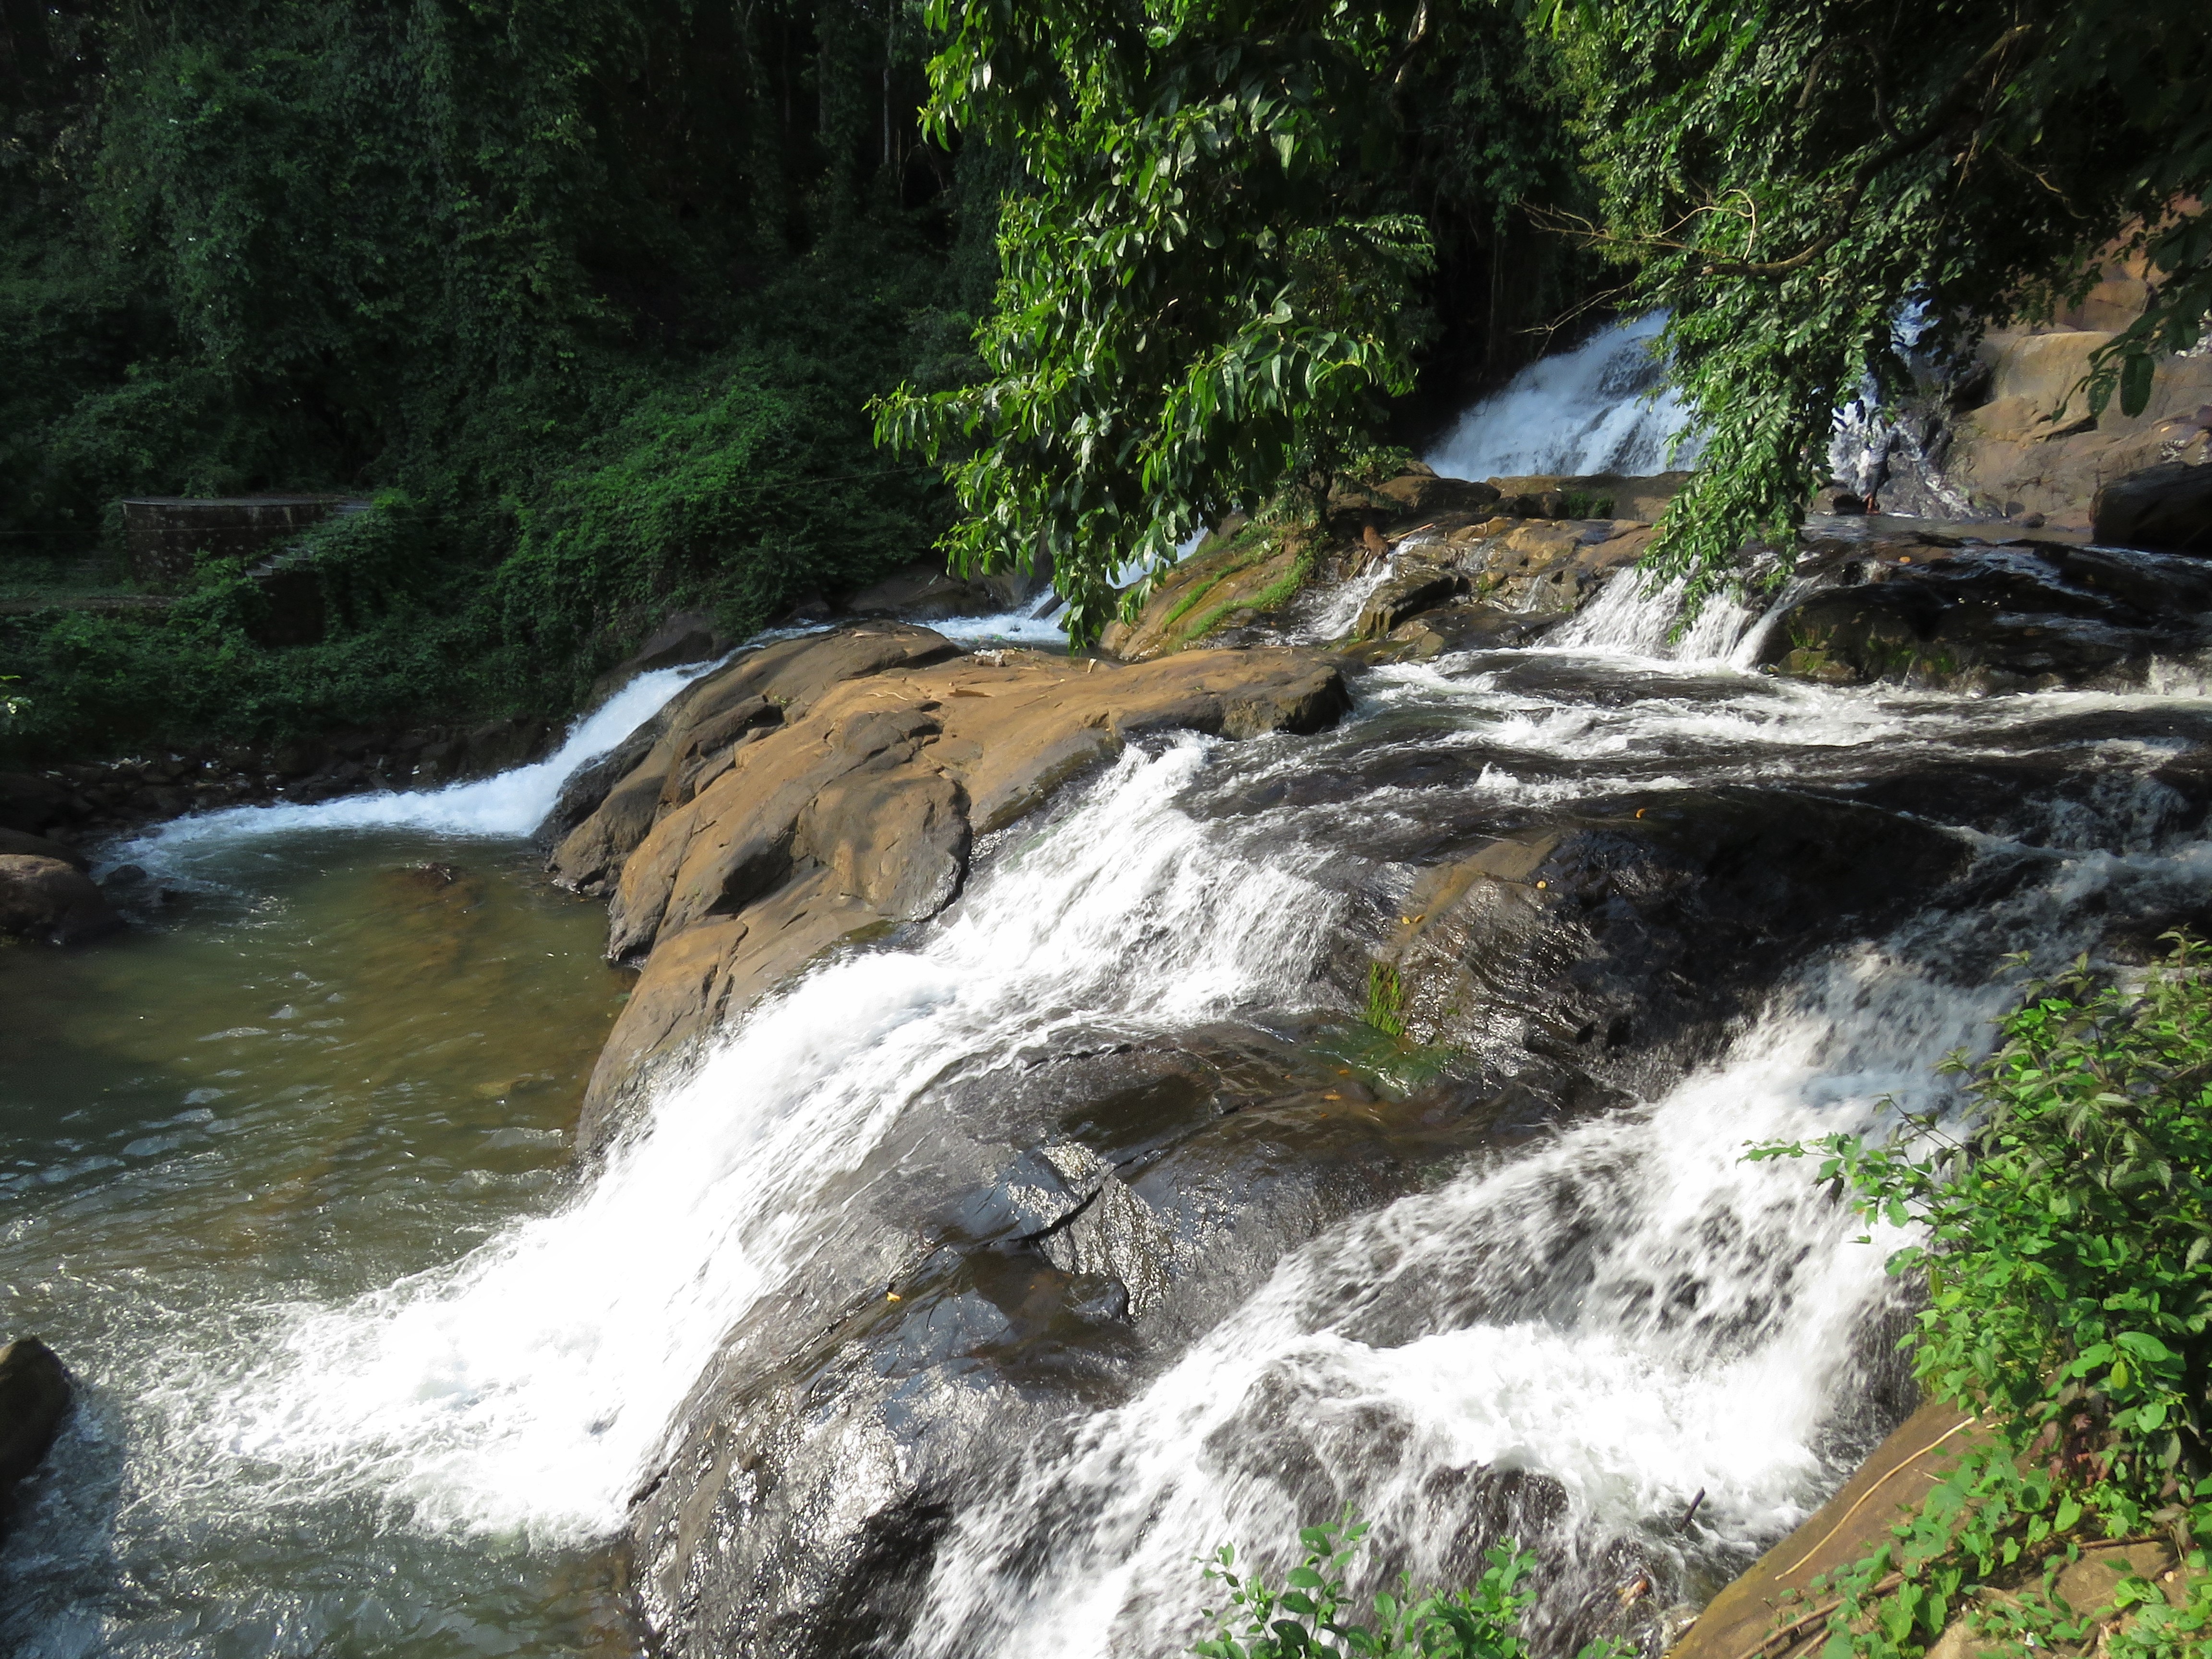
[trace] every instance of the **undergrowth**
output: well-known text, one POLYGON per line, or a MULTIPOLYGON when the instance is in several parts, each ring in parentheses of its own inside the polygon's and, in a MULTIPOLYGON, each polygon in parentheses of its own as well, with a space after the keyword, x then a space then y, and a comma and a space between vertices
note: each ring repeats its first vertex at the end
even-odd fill
MULTIPOLYGON (((1534 1595, 1522 1586, 1535 1561, 1510 1537, 1488 1549, 1486 1567, 1472 1586, 1449 1591, 1415 1587, 1409 1575, 1401 1575, 1397 1593, 1378 1593, 1364 1614, 1350 1605, 1345 1575, 1370 1530, 1347 1513, 1339 1522, 1302 1528, 1298 1535, 1304 1555, 1278 1589, 1259 1577, 1238 1573, 1233 1547, 1224 1545, 1205 1569, 1204 1579, 1230 1590, 1230 1607, 1202 1613, 1217 1631, 1190 1650, 1200 1659, 1300 1659, 1327 1655, 1362 1659, 1525 1659, 1528 1650, 1520 1626, 1534 1595)), ((1599 1641, 1583 1646, 1577 1659, 1625 1659, 1631 1649, 1618 1641, 1599 1641)))
POLYGON ((1917 1659, 1958 1614, 1995 1650, 2024 1652, 2087 1642, 2107 1659, 2164 1659, 2212 1646, 2212 950, 2177 935, 2171 953, 2134 985, 2111 982, 2080 963, 2052 981, 2030 985, 1986 1062, 1948 1061, 1972 1076, 1972 1127, 1960 1131, 1932 1117, 1910 1117, 1884 1142, 1849 1135, 1755 1147, 1753 1159, 1824 1154, 1818 1176, 1867 1215, 1921 1229, 1923 1240, 1893 1255, 1890 1271, 1923 1282, 1928 1299, 1908 1340, 1923 1391, 1975 1414, 1987 1435, 1875 1551, 1814 1585, 1817 1604, 1787 1615, 1806 1630, 1826 1630, 1825 1659, 1917 1659), (2161 1587, 2130 1573, 2112 1609, 2070 1608, 2051 1591, 2058 1572, 2086 1547, 2113 1540, 2159 1540, 2171 1551, 2191 1587, 2183 1605, 2171 1606, 2161 1587))

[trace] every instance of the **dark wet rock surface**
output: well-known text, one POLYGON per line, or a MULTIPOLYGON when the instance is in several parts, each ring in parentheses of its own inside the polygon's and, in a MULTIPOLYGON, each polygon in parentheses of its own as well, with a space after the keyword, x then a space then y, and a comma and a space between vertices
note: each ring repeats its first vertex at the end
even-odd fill
POLYGON ((118 929, 123 922, 99 886, 70 860, 0 851, 0 937, 58 945, 77 945, 118 929))
MULTIPOLYGON (((1914 705, 1899 705, 1891 737, 1809 744, 1790 724, 1817 693, 1692 665, 1628 672, 1574 657, 1498 650, 1467 663, 1496 732, 1405 678, 1363 680, 1358 722, 1287 752, 1264 749, 1213 768, 1181 805, 1230 845, 1292 850, 1344 907, 1304 1007, 1284 1007, 1158 1039, 1102 1031, 941 1078, 851 1180, 803 1287, 740 1328, 684 1414, 684 1431, 634 1513, 647 1614, 673 1654, 900 1652, 957 1516, 1007 1481, 1010 1446, 1049 1447, 1154 1377, 1308 1240, 1462 1170, 1651 1099, 1725 1047, 1806 963, 1948 916, 1998 916, 2073 852, 2168 849, 2198 830, 2212 798, 2212 721, 2192 704, 2009 710, 1916 732, 1914 705), (1389 1036, 1352 1017, 1378 964, 1395 970, 1402 1035, 1389 1036), (1610 750, 1545 731, 1541 720, 1607 717, 1644 736, 1610 750)), ((1382 1346, 1502 1313, 1571 1323, 1597 1278, 1570 1240, 1486 1277, 1479 1298, 1453 1282, 1401 1285, 1341 1329, 1382 1346)), ((1568 1500, 1548 1476, 1467 1468, 1422 1500, 1478 1537, 1560 1524, 1568 1500)), ((1297 1484, 1317 1458, 1310 1402, 1261 1391, 1239 1410, 1236 1461, 1297 1484)), ((2118 954, 2187 907, 2166 872, 2101 890, 2081 915, 2118 954)), ((1869 1344, 1863 1423, 1836 1443, 1869 1443, 1910 1405, 1880 1342, 1869 1344)), ((1715 1342, 1756 1342, 1790 1295, 1787 1273, 1768 1298, 1700 1312, 1715 1342)), ((1680 1575, 1672 1555, 1616 1540, 1577 1583, 1680 1575)), ((1638 1625, 1603 1595, 1556 1610, 1559 1639, 1638 1625)), ((1965 982, 1991 975, 2018 938, 1994 919, 1951 967, 1965 982)), ((1713 1223, 1711 1270, 1742 1273, 1767 1245, 1713 1223)), ((1702 1291, 1692 1282, 1649 1289, 1654 1320, 1690 1318, 1702 1291)), ((1304 1493, 1316 1515, 1340 1501, 1322 1480, 1304 1493)))
POLYGON ((2105 482, 2096 491, 2093 509, 2093 530, 2097 539, 2112 545, 2212 555, 2212 465, 2173 462, 2147 468, 2105 482))
POLYGON ((2197 652, 2212 640, 2212 564, 2185 556, 2118 550, 2057 541, 1973 542, 1923 533, 1869 540, 1812 538, 1796 574, 1814 589, 1783 606, 1768 633, 1760 659, 1783 673, 1840 685, 1884 680, 1929 687, 1997 691, 2138 679, 2153 659, 2197 652))
POLYGON ((0 1348, 0 1537, 5 1536, 13 1521, 17 1486, 34 1473, 47 1455, 70 1408, 73 1390, 68 1372, 54 1352, 36 1337, 21 1337, 0 1348))

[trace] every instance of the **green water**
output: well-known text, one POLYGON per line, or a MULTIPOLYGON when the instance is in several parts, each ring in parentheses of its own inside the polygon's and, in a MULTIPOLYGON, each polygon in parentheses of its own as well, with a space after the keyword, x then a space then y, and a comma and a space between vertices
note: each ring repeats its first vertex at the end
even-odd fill
POLYGON ((0 1569, 0 1651, 13 1655, 628 1655, 637 1651, 612 1557, 534 1549, 527 1541, 424 1534, 371 1498, 299 1494, 255 1466, 194 1455, 221 1433, 218 1387, 300 1304, 327 1305, 452 1261, 502 1225, 560 1197, 580 1093, 629 981, 599 961, 605 911, 547 888, 527 847, 396 831, 323 832, 239 843, 202 856, 190 893, 125 936, 76 951, 0 947, 0 1334, 42 1335, 78 1377, 81 1407, 46 1468, 24 1492, 0 1569))

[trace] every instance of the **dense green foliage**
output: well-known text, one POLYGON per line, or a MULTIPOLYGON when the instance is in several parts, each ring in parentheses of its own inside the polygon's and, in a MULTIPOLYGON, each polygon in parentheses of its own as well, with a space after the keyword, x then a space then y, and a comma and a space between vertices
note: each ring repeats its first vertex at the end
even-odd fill
MULTIPOLYGON (((1792 528, 1824 472, 1832 412, 1872 380, 1885 397, 1911 384, 1896 330, 1909 312, 1926 351, 1959 353, 1984 325, 2048 313, 2122 257, 2141 260, 2154 281, 2151 310, 2102 356, 2083 397, 2141 407, 2154 354, 2194 343, 2212 303, 2212 227, 2197 203, 2212 183, 2212 21, 2188 0, 2114 9, 2080 0, 1946 0, 1936 5, 1553 0, 1540 6, 1290 0, 933 0, 948 42, 932 63, 933 120, 986 133, 1023 166, 1028 192, 1004 222, 999 310, 979 338, 989 379, 943 396, 903 395, 880 406, 882 434, 944 463, 965 514, 947 547, 985 564, 1054 556, 1082 626, 1094 626, 1124 561, 1157 565, 1190 529, 1283 489, 1304 489, 1376 428, 1383 399, 1405 392, 1445 286, 1418 280, 1473 222, 1526 209, 1629 269, 1612 303, 1672 312, 1665 347, 1710 439, 1697 477, 1670 508, 1656 557, 1703 592, 1732 578, 1738 549, 1792 528)), ((1459 326, 1478 307, 1463 263, 1447 261, 1459 326)))
POLYGON ((1961 350, 1984 325, 2041 314, 2092 285, 2118 252, 2146 258, 2157 289, 2152 309, 2108 351, 2087 399, 2098 407, 2116 381, 2132 412, 2148 394, 2151 354, 2193 343, 2212 305, 2212 222, 2197 204, 2212 182, 2212 15, 2193 0, 2151 0, 2118 8, 2086 0, 1943 0, 1907 7, 1872 0, 1714 4, 1709 0, 1558 1, 1555 26, 1575 57, 1586 149, 1604 195, 1599 245, 1633 266, 1637 304, 1673 311, 1666 338, 1678 382, 1711 435, 1697 476, 1668 510, 1660 556, 1711 586, 1745 541, 1792 527, 1824 471, 1831 413, 1871 375, 1887 396, 1910 389, 1895 329, 1908 305, 1924 320, 1923 350, 1961 350))
POLYGON ((878 405, 878 433, 945 465, 965 514, 945 545, 963 568, 1052 562, 1079 639, 1109 620, 1127 566, 1158 574, 1194 532, 1285 490, 1317 507, 1334 471, 1377 429, 1384 400, 1413 390, 1415 352, 1431 329, 1416 284, 1435 259, 1435 219, 1482 197, 1492 217, 1564 160, 1532 46, 1507 10, 1401 1, 1368 6, 1230 0, 1066 0, 1015 7, 988 0, 933 0, 927 15, 946 40, 931 64, 933 123, 975 132, 1020 159, 1025 188, 1008 201, 999 230, 1002 274, 994 314, 977 337, 988 378, 934 394, 911 388, 878 405), (1463 81, 1411 82, 1417 63, 1455 51, 1463 81))
MULTIPOLYGON (((1972 1073, 1975 1121, 1960 1137, 1930 1119, 1909 1120, 1887 1143, 1839 1135, 1822 1143, 1821 1178, 1851 1194, 1863 1212, 1921 1228, 1923 1239, 1892 1256, 1891 1270, 1921 1279, 1928 1298, 1910 1341, 1924 1390, 1976 1413, 1990 1437, 1936 1490, 1891 1546, 1840 1577, 1832 1651, 1897 1659, 1932 1641, 1972 1586, 2063 1564, 2085 1538, 2165 1535, 2202 1571, 2212 1534, 2212 950, 2185 939, 2136 988, 2101 982, 2083 965, 2029 992, 2002 1024, 2001 1047, 1972 1073)), ((2176 1613, 2148 1593, 2133 1650, 2155 1654, 2212 1638, 2212 1580, 2202 1582, 2193 1607, 2176 1613)), ((2031 1594, 2003 1613, 2018 1631, 2051 1638, 2069 1612, 2031 1594)), ((1758 1148, 1753 1157, 1804 1156, 1804 1146, 1758 1148)))
POLYGON ((737 9, 601 0, 562 7, 290 0, 143 9, 94 0, 56 8, 9 3, 0 33, 0 558, 115 545, 117 496, 304 489, 380 495, 378 512, 318 538, 340 623, 325 645, 264 651, 241 625, 254 601, 220 570, 165 620, 51 612, 0 623, 0 670, 19 674, 31 699, 19 737, 32 752, 516 707, 559 709, 669 606, 713 608, 735 629, 759 626, 807 592, 854 584, 924 550, 944 521, 939 486, 873 446, 863 404, 906 376, 934 384, 969 373, 965 337, 988 289, 996 183, 987 156, 957 159, 920 137, 922 37, 901 6, 786 3, 737 9))
MULTIPOLYGON (((1369 1529, 1347 1516, 1342 1522, 1301 1529, 1303 1559, 1278 1589, 1257 1577, 1238 1573, 1233 1548, 1224 1545, 1205 1571, 1206 1581, 1223 1584, 1230 1592, 1230 1608, 1204 1615, 1217 1623, 1217 1633, 1193 1646, 1199 1659, 1315 1659, 1322 1655, 1360 1659, 1527 1659, 1520 1623, 1534 1595, 1521 1587, 1534 1560, 1509 1538, 1487 1551, 1487 1565, 1472 1586, 1449 1592, 1419 1589, 1404 1578, 1397 1594, 1379 1593, 1364 1620, 1348 1606, 1346 1575, 1369 1529)), ((1626 1644, 1602 1641, 1584 1646, 1578 1659, 1624 1659, 1626 1644)))
POLYGON ((222 572, 167 622, 86 614, 0 620, 0 665, 30 696, 16 740, 27 751, 568 701, 662 609, 696 604, 740 629, 939 544, 971 568, 1053 563, 1078 638, 1105 622, 1130 564, 1156 574, 1194 529, 1269 501, 1310 513, 1333 471, 1531 355, 1541 325, 1611 307, 1667 306, 1677 377, 1711 433, 1702 470, 1670 509, 1658 557, 1710 588, 1744 541, 1789 525, 1818 479, 1831 409, 1863 383, 1905 384, 1893 330, 1911 307, 1936 351, 2082 290, 2121 244, 2154 278, 2152 311, 2104 359, 2084 398, 2142 399, 2152 353, 2194 339, 2212 300, 2212 228, 2194 203, 2212 180, 2212 23, 2186 1, 1946 0, 1932 7, 1439 0, 586 0, 552 9, 501 0, 183 0, 155 11, 109 0, 0 3, 0 560, 115 548, 117 496, 301 489, 380 494, 379 526, 331 532, 340 628, 325 645, 264 651, 222 572), (1599 258, 1628 267, 1621 286, 1599 288, 1599 258))

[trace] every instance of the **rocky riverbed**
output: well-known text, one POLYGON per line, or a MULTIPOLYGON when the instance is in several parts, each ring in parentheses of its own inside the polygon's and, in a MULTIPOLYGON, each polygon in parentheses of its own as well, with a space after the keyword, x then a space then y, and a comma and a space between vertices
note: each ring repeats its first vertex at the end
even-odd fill
MULTIPOLYGON (((328 1528, 352 1561, 484 1610, 557 1580, 532 1643, 586 1622, 616 1652, 610 1574, 669 1654, 1175 1654, 1195 1632, 1195 1557, 1225 1541, 1273 1561, 1298 1524, 1355 1505, 1389 1543, 1365 1571, 1458 1578, 1504 1534, 1536 1549, 1542 1651, 1612 1632, 1656 1650, 1766 1545, 1805 1519, 1915 1404, 1889 1346, 1904 1309, 1855 1227, 1789 1170, 1736 1161, 1745 1139, 1876 1124, 1893 1098, 1943 1110, 1936 1061, 2005 1003, 2005 958, 2139 960, 2167 927, 2201 926, 2212 769, 2198 564, 2015 525, 1826 518, 1770 573, 1772 599, 1686 619, 1632 569, 1668 479, 1442 480, 1417 470, 1345 500, 1310 541, 1234 526, 1163 583, 1105 660, 972 645, 893 617, 861 617, 643 682, 550 762, 452 790, 201 814, 119 852, 164 883, 217 859, 231 884, 297 839, 405 831, 520 854, 532 826, 559 886, 608 904, 604 954, 627 975, 620 1009, 564 1015, 574 1060, 531 1110, 576 1122, 569 1185, 471 1223, 451 1248, 349 1274, 300 1270, 294 1304, 252 1315, 247 1358, 180 1374, 151 1428, 101 1394, 118 1310, 82 1334, 95 1423, 128 1421, 118 1506, 119 1558, 195 1583, 191 1537, 290 1556, 328 1528), (229 1456, 191 1424, 252 1448, 254 1504, 210 1520, 191 1507, 229 1456), (477 1538, 526 1539, 533 1578, 458 1589, 477 1538)), ((160 1135, 115 1161, 52 1164, 76 1224, 168 1176, 160 1135)), ((93 1599, 151 1653, 202 1615, 133 1616, 88 1558, 39 1580, 41 1607, 93 1599)), ((428 935, 479 925, 465 850, 419 860, 428 935)), ((392 1106, 349 1122, 303 1180, 341 1212, 392 1106)), ((281 1009, 212 1034, 246 1077, 301 1010, 289 989, 281 1009)), ((194 1297, 179 1295, 130 1352, 193 1346, 194 1297)), ((448 1014, 528 1042, 533 995, 448 1014)), ((369 1639, 337 1601, 311 1598, 285 1619, 369 1639)), ((508 1177, 480 1152, 441 1206, 508 1177)), ((69 1470, 33 1482, 33 1522, 72 1492, 69 1470)))

